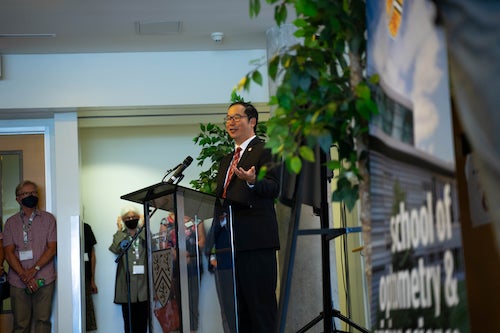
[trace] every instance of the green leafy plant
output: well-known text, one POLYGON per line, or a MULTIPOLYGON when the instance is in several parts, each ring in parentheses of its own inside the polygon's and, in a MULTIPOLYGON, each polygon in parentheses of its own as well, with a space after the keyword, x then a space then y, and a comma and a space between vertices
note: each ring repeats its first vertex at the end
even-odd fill
POLYGON ((197 159, 198 165, 201 166, 208 160, 210 165, 208 169, 200 173, 198 179, 192 180, 190 183, 194 188, 203 192, 212 194, 215 192, 216 186, 215 178, 218 170, 218 163, 222 158, 224 156, 233 150, 232 140, 224 128, 215 124, 210 123, 206 124, 200 124, 201 133, 192 140, 197 144, 203 147, 197 159))
MULTIPOLYGON (((335 201, 343 201, 351 211, 359 197, 359 184, 363 179, 366 157, 363 141, 366 137, 370 116, 377 112, 376 105, 372 98, 369 84, 377 83, 377 76, 369 80, 363 76, 366 63, 366 31, 365 2, 360 0, 265 0, 270 4, 274 4, 275 21, 278 25, 285 24, 289 8, 295 9, 296 18, 293 22, 296 28, 294 35, 303 41, 280 51, 268 61, 268 76, 278 84, 275 95, 271 97, 270 104, 276 109, 267 124, 268 145, 272 152, 283 160, 288 170, 296 174, 300 172, 304 161, 315 161, 314 148, 318 146, 327 154, 333 146, 337 152, 337 157, 328 162, 327 168, 335 171, 337 176, 337 187, 331 198, 335 201)), ((249 90, 251 82, 262 85, 262 75, 259 71, 259 65, 254 70, 246 74, 238 84, 236 90, 249 90)), ((261 0, 250 0, 250 16, 257 16, 261 8, 261 0)))
MULTIPOLYGON (((327 154, 333 146, 338 154, 326 164, 328 168, 335 171, 338 186, 332 195, 332 201, 343 201, 351 211, 359 197, 360 183, 367 177, 365 144, 370 117, 378 111, 368 85, 377 83, 378 77, 367 78, 363 76, 366 65, 366 35, 365 1, 359 0, 265 0, 274 6, 275 22, 279 25, 285 24, 290 7, 294 9, 297 18, 293 21, 296 36, 303 42, 281 50, 267 61, 268 76, 278 84, 275 95, 271 96, 270 103, 274 110, 265 130, 268 138, 267 145, 278 158, 283 161, 290 172, 297 174, 301 171, 304 161, 313 162, 316 157, 313 149, 318 146, 327 154)), ((213 193, 215 175, 219 159, 232 150, 232 143, 224 129, 212 124, 201 125, 201 134, 193 140, 204 147, 198 159, 200 166, 208 158, 212 163, 209 169, 201 173, 199 179, 191 182, 194 187, 208 193, 213 193)), ((241 79, 232 93, 232 100, 239 98, 237 92, 241 90, 249 90, 252 82, 262 85, 263 77, 259 70, 265 63, 256 61, 255 68, 241 79)), ((261 8, 261 0, 250 0, 250 17, 258 16, 261 8)))

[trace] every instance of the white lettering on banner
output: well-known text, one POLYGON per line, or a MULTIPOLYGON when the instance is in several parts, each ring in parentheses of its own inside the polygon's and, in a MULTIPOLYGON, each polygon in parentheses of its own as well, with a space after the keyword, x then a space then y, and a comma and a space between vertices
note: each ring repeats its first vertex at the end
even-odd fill
POLYGON ((444 258, 444 263, 446 275, 445 284, 445 300, 448 307, 458 305, 459 301, 458 292, 458 287, 457 280, 453 278, 454 262, 453 256, 450 251, 446 251, 444 258))
POLYGON ((388 318, 391 310, 395 310, 429 308, 434 305, 434 314, 436 317, 440 315, 441 304, 440 291, 440 286, 441 266, 437 265, 426 267, 421 257, 418 262, 418 267, 408 270, 404 270, 392 273, 381 278, 379 286, 379 304, 380 310, 385 311, 385 317, 388 318))
MULTIPOLYGON (((394 253, 419 247, 420 245, 425 246, 435 243, 432 198, 432 194, 427 191, 426 200, 426 205, 419 208, 412 209, 409 213, 406 209, 404 201, 399 203, 399 214, 390 218, 390 230, 392 242, 391 251, 394 253)), ((435 221, 437 238, 440 242, 451 239, 452 235, 451 216, 451 193, 450 184, 445 184, 443 191, 444 198, 436 201, 435 211, 436 215, 435 221)))
MULTIPOLYGON (((458 287, 458 282, 454 274, 454 258, 450 249, 445 251, 442 263, 425 266, 423 257, 418 259, 418 266, 407 270, 395 271, 390 266, 390 273, 381 277, 379 281, 379 309, 385 313, 385 318, 389 318, 391 311, 395 310, 422 309, 434 307, 434 316, 438 317, 441 313, 441 295, 443 294, 446 306, 450 307, 459 304, 458 287), (441 294, 441 281, 442 271, 444 271, 444 288, 441 294)), ((452 205, 450 184, 445 184, 443 190, 443 198, 437 198, 434 207, 432 193, 427 192, 425 205, 408 211, 404 202, 400 202, 398 214, 390 218, 390 232, 392 241, 391 252, 395 253, 432 245, 437 241, 442 242, 452 239, 452 232, 451 209, 452 205)))

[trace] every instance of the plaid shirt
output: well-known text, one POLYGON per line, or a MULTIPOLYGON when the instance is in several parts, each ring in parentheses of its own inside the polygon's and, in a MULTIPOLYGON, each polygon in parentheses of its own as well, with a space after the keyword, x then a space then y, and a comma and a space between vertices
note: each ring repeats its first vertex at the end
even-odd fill
MULTIPOLYGON (((20 212, 7 219, 3 233, 3 246, 15 245, 15 254, 19 259, 19 251, 32 250, 34 258, 20 261, 23 268, 28 269, 34 266, 39 259, 46 250, 48 243, 57 242, 56 219, 52 214, 45 211, 37 210, 27 233, 27 242, 25 243, 24 239, 23 224, 28 224, 28 217, 20 212)), ((44 278, 46 285, 56 280, 56 270, 54 260, 53 260, 41 268, 41 270, 35 275, 35 279, 44 278)), ((25 286, 17 273, 13 269, 9 269, 8 277, 10 284, 19 288, 24 288, 25 286)))

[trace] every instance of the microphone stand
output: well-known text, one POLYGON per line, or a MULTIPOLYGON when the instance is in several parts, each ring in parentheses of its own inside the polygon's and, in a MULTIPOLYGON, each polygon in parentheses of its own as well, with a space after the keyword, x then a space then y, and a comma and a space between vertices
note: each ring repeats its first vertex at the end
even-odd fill
POLYGON ((173 183, 178 184, 182 178, 185 176, 181 173, 192 163, 193 160, 191 156, 187 156, 185 160, 180 164, 178 164, 175 168, 168 170, 165 176, 163 177, 162 182, 165 182, 165 179, 174 169, 175 171, 173 175, 167 182, 168 183, 173 183))
POLYGON ((175 181, 174 183, 173 181, 173 184, 178 185, 179 182, 184 178, 184 174, 180 174, 179 176, 175 181))
POLYGON ((131 286, 129 266, 129 260, 128 251, 129 249, 142 231, 144 227, 142 226, 137 229, 137 231, 134 235, 131 240, 125 239, 120 242, 120 247, 122 251, 115 260, 115 263, 118 263, 125 254, 126 283, 127 285, 127 295, 128 315, 129 333, 132 333, 131 310, 131 286))
POLYGON ((183 164, 178 164, 177 166, 169 170, 167 170, 167 171, 163 178, 162 177, 162 182, 165 182, 166 177, 171 174, 171 173, 182 165, 183 164))
POLYGON ((236 271, 235 260, 235 253, 234 228, 232 207, 230 204, 228 208, 229 212, 229 221, 226 222, 229 228, 230 241, 231 257, 232 272, 233 284, 233 297, 234 307, 235 323, 236 333, 239 333, 239 328, 238 321, 239 323, 238 306, 238 301, 237 303, 238 298, 236 284, 236 274, 235 269, 236 271))

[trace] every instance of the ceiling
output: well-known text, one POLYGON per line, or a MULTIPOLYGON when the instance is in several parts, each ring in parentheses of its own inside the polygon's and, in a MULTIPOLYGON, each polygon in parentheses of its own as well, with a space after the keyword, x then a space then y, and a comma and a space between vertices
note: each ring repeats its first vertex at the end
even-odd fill
MULTIPOLYGON (((273 16, 274 8, 261 0, 262 9, 258 17, 250 18, 249 11, 249 0, 0 0, 0 55, 31 54, 102 53, 125 52, 213 51, 220 50, 249 50, 266 48, 266 31, 270 28, 276 26, 273 16), (222 32, 224 36, 222 42, 215 42, 210 35, 214 32, 222 32)), ((78 108, 80 126, 90 127, 99 126, 125 126, 130 123, 148 125, 162 123, 187 123, 194 112, 199 113, 201 108, 198 104, 195 111, 189 106, 172 109, 167 107, 131 109, 100 108, 96 110, 89 108, 78 108), (138 119, 136 114, 141 114, 142 118, 138 119)), ((50 116, 62 110, 18 109, 12 110, 0 109, 0 119, 14 119, 50 116)), ((222 117, 213 110, 224 110, 225 106, 206 106, 202 109, 212 111, 202 117, 206 121, 213 121, 213 117, 222 117)), ((265 105, 260 105, 262 109, 266 110, 265 105)))
POLYGON ((273 15, 274 9, 263 0, 261 12, 257 18, 249 18, 249 0, 0 0, 0 54, 100 53, 121 52, 155 52, 178 51, 225 50, 266 49, 266 30, 275 25, 273 15), (212 32, 224 32, 223 42, 215 42, 211 37, 212 32))

